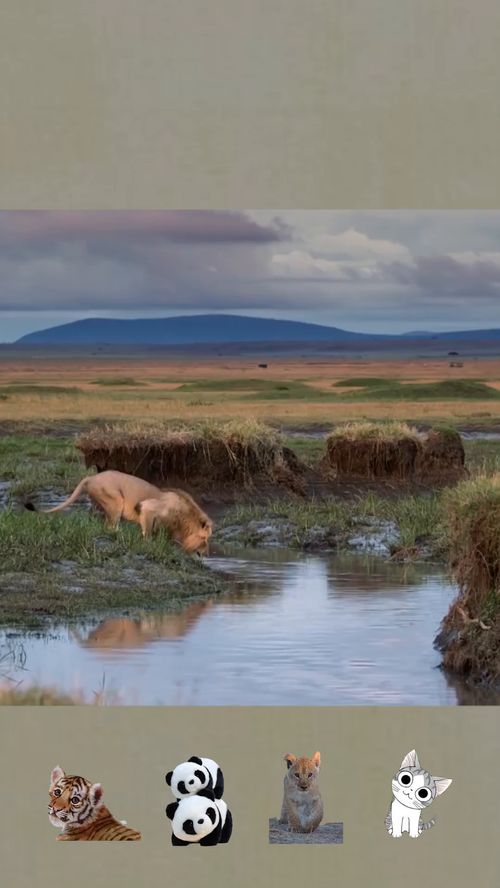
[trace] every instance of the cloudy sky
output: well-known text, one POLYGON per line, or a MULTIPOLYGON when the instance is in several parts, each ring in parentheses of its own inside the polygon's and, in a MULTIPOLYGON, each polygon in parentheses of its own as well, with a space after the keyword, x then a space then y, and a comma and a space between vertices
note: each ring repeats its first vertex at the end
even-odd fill
POLYGON ((312 321, 364 332, 392 332, 500 327, 500 212, 330 211, 235 211, 89 212, 0 212, 0 341, 7 342, 33 330, 90 316, 123 317, 150 317, 192 313, 225 312, 312 321))

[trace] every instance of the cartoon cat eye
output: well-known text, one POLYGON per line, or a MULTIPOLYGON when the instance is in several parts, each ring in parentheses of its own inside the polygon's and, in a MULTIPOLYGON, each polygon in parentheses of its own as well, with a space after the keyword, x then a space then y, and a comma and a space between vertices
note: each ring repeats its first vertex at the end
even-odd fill
POLYGON ((416 794, 418 799, 422 801, 425 801, 429 799, 431 795, 430 790, 427 788, 423 787, 418 790, 416 794))
POLYGON ((402 785, 407 787, 410 786, 413 781, 413 779, 412 775, 408 772, 401 772, 398 776, 398 782, 402 785))

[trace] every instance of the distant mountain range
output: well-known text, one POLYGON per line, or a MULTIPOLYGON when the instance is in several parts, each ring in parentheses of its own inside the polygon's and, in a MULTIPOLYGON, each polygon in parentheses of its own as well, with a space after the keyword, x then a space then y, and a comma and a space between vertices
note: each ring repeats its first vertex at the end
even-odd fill
POLYGON ((114 319, 92 318, 41 330, 22 337, 18 342, 30 344, 102 344, 179 345, 238 342, 283 342, 354 341, 373 339, 373 335, 354 333, 337 328, 292 321, 219 314, 150 319, 118 320, 114 319))
POLYGON ((118 319, 90 318, 41 330, 21 337, 17 342, 21 344, 44 345, 121 345, 182 346, 233 343, 316 343, 320 342, 343 345, 395 343, 402 340, 427 340, 458 343, 466 341, 500 343, 500 329, 435 333, 429 332, 416 332, 401 334, 371 334, 348 331, 338 328, 294 321, 219 314, 207 314, 165 318, 124 320, 118 319))

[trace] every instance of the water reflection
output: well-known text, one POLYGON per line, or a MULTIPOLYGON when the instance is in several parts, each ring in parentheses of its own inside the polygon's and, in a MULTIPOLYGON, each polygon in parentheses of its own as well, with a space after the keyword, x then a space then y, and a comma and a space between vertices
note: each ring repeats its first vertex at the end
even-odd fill
POLYGON ((169 615, 145 614, 133 619, 109 619, 81 626, 77 632, 60 626, 54 639, 24 637, 25 667, 33 681, 69 692, 76 689, 88 696, 105 681, 112 693, 125 704, 246 705, 440 705, 484 701, 458 684, 452 685, 438 667, 439 655, 433 648, 433 637, 454 593, 440 570, 432 565, 402 565, 371 557, 343 554, 311 555, 283 549, 227 550, 223 556, 211 558, 208 563, 232 576, 232 593, 201 602, 191 602, 183 609, 169 615))
POLYGON ((178 639, 184 637, 192 628, 204 612, 214 605, 212 601, 194 603, 177 613, 162 615, 154 614, 135 619, 117 618, 112 618, 104 620, 87 633, 81 630, 73 630, 72 636, 83 648, 94 649, 128 650, 146 646, 155 640, 164 639, 178 639))

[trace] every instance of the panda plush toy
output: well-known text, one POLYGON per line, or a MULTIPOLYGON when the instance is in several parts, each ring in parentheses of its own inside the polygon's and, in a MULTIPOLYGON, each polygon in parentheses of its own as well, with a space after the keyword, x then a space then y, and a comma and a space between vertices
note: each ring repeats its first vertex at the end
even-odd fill
POLYGON ((215 799, 213 791, 207 789, 185 797, 169 804, 166 809, 167 817, 172 821, 172 833, 171 840, 173 846, 184 846, 195 843, 206 846, 229 842, 232 831, 232 815, 223 799, 215 799))
POLYGON ((189 760, 178 765, 174 770, 167 773, 165 779, 176 799, 180 799, 197 794, 204 790, 212 790, 215 799, 221 799, 224 791, 224 780, 222 772, 217 763, 211 759, 192 756, 189 760))

